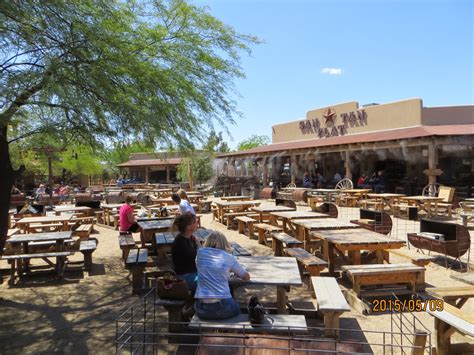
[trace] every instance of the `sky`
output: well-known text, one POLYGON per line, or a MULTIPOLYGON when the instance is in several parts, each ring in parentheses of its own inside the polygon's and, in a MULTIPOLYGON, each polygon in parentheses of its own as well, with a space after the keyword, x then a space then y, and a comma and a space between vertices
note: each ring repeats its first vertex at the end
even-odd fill
POLYGON ((237 107, 242 115, 235 124, 228 126, 231 136, 227 143, 233 148, 241 141, 254 134, 271 136, 271 126, 304 118, 308 110, 344 102, 357 101, 361 105, 371 103, 386 103, 416 97, 422 98, 424 106, 472 105, 474 101, 473 48, 474 0, 237 0, 194 0, 195 5, 208 6, 211 14, 240 32, 257 36, 263 43, 253 47, 252 55, 242 57, 242 68, 247 77, 234 82, 239 95, 236 99, 237 107))

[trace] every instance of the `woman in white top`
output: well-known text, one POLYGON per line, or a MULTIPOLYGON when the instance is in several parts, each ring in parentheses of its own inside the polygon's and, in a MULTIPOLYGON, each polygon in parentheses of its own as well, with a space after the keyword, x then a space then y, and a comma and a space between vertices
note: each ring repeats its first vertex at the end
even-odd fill
POLYGON ((195 295, 195 310, 199 318, 211 320, 227 319, 240 314, 240 306, 232 297, 229 287, 229 279, 232 271, 237 276, 247 281, 251 279, 248 272, 244 270, 235 257, 228 251, 232 250, 226 238, 221 232, 213 231, 207 238, 203 248, 200 248, 197 253, 196 262, 198 277, 197 289, 195 295))

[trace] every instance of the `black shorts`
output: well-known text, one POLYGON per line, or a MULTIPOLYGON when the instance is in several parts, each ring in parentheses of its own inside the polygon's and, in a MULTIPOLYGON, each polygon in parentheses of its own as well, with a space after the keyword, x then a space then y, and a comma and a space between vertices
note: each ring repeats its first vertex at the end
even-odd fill
POLYGON ((140 227, 139 226, 137 222, 134 222, 127 231, 133 233, 137 232, 140 227))

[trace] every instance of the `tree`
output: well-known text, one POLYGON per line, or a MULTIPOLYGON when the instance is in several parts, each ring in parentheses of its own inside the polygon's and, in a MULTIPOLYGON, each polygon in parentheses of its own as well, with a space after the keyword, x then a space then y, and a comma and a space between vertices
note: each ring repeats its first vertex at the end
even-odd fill
POLYGON ((230 149, 227 144, 224 140, 222 136, 222 132, 217 133, 213 130, 212 130, 209 135, 206 142, 203 147, 203 150, 209 152, 216 152, 225 153, 230 151, 230 149))
POLYGON ((200 184, 209 180, 213 175, 213 157, 210 153, 206 152, 195 152, 192 154, 183 160, 183 161, 177 168, 177 178, 181 181, 189 181, 189 175, 190 169, 192 176, 193 180, 200 184))
POLYGON ((25 167, 13 168, 9 151, 10 143, 18 138, 9 136, 9 128, 26 115, 32 118, 30 134, 44 130, 54 131, 61 128, 71 140, 93 147, 106 139, 116 142, 128 142, 136 138, 148 143, 159 141, 173 141, 183 144, 202 139, 203 126, 211 127, 216 123, 224 125, 231 121, 235 108, 232 99, 233 79, 244 76, 240 66, 240 52, 250 52, 250 45, 258 42, 256 38, 238 33, 209 14, 207 10, 190 4, 183 0, 157 0, 145 3, 102 0, 75 0, 46 2, 31 0, 3 1, 0 10, 0 158, 0 249, 3 250, 6 233, 11 184, 23 171, 25 167))
POLYGON ((250 149, 269 144, 271 139, 267 136, 263 135, 253 135, 248 138, 248 139, 244 140, 238 144, 237 149, 239 151, 246 150, 250 149))
POLYGON ((154 145, 139 141, 134 141, 129 143, 116 143, 102 151, 101 155, 108 169, 118 174, 120 170, 115 166, 121 163, 125 162, 129 160, 130 154, 135 153, 154 153, 155 149, 154 145))

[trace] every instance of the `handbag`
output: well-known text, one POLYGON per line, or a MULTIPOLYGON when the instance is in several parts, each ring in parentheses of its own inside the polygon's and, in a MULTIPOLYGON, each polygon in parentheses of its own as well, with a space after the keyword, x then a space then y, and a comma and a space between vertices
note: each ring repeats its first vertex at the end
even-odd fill
POLYGON ((156 280, 156 289, 158 297, 162 299, 171 299, 184 300, 189 297, 189 293, 187 285, 185 281, 177 278, 175 272, 170 270, 158 272, 156 280))
POLYGON ((249 322, 250 320, 251 325, 254 325, 263 324, 264 322, 265 315, 267 312, 265 308, 259 301, 257 296, 252 296, 249 301, 248 308, 249 322))

